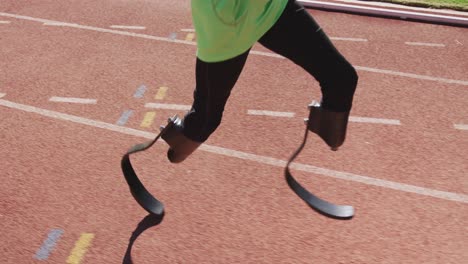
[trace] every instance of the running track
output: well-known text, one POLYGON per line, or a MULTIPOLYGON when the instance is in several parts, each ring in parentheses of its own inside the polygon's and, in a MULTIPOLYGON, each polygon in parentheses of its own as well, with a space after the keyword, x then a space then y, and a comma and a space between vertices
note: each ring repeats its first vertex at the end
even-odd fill
POLYGON ((166 215, 161 223, 147 216, 131 197, 119 167, 121 156, 130 146, 151 139, 170 115, 182 114, 191 101, 195 47, 188 1, 123 1, 55 1, 5 0, 0 2, 0 126, 1 132, 0 253, 2 263, 166 263, 459 263, 468 258, 468 161, 468 90, 467 29, 316 11, 310 11, 342 52, 358 69, 360 78, 346 144, 337 152, 330 152, 320 140, 311 135, 307 147, 297 160, 294 172, 307 187, 326 199, 355 206, 357 215, 350 221, 331 220, 311 211, 287 186, 283 177, 283 165, 301 141, 308 102, 320 98, 318 84, 296 66, 257 45, 227 105, 223 124, 202 148, 182 164, 172 165, 165 160, 165 144, 158 144, 133 159, 138 172, 149 189, 166 204, 166 215))

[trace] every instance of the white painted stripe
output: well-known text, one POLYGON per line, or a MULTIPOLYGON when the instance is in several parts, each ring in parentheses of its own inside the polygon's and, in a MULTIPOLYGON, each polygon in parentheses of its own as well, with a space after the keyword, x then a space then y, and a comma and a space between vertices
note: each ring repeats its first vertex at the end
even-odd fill
MULTIPOLYGON (((350 122, 365 123, 383 124, 390 125, 401 125, 401 122, 399 120, 378 118, 364 117, 350 116, 349 119, 350 122)), ((291 118, 295 116, 295 112, 281 112, 262 110, 248 110, 247 114, 250 115, 260 115, 278 117, 287 117, 291 118)))
POLYGON ((294 117, 295 115, 295 113, 291 112, 278 112, 274 111, 258 110, 248 110, 247 114, 248 113, 250 115, 261 115, 265 116, 282 117, 294 117))
MULTIPOLYGON (((60 24, 75 28, 100 32, 140 38, 159 41, 170 42, 179 44, 183 44, 195 46, 197 42, 180 40, 149 35, 130 32, 108 29, 99 28, 95 27, 79 25, 75 24, 63 23, 55 21, 24 16, 0 12, 0 16, 11 17, 18 19, 21 19, 45 23, 60 23, 60 24)), ((354 66, 358 70, 365 71, 383 74, 394 75, 398 76, 430 81, 435 81, 447 83, 452 84, 456 84, 468 86, 468 81, 448 79, 429 76, 400 72, 396 71, 379 69, 367 67, 359 66, 354 66)), ((259 55, 283 59, 284 57, 274 53, 254 51, 251 51, 251 54, 259 55)))
POLYGON ((94 99, 79 98, 67 97, 54 97, 56 96, 49 98, 49 101, 54 102, 70 103, 87 104, 96 104, 98 100, 94 99))
POLYGON ((143 30, 147 28, 143 26, 133 26, 117 25, 111 25, 110 28, 121 29, 139 30, 143 30))
POLYGON ((367 123, 383 124, 392 125, 401 125, 401 122, 398 120, 390 119, 374 118, 366 117, 362 117, 350 116, 349 119, 350 122, 367 123))
POLYGON ((66 26, 79 29, 88 30, 105 33, 135 37, 146 39, 184 44, 191 45, 196 45, 196 43, 189 41, 176 40, 172 40, 168 38, 160 37, 149 35, 124 31, 109 29, 95 27, 63 22, 44 19, 20 15, 11 14, 2 12, 0 12, 0 16, 10 17, 14 18, 43 23, 47 25, 55 25, 66 26))
POLYGON ((454 124, 454 128, 460 130, 468 130, 468 125, 466 124, 454 124))
POLYGON ((68 27, 72 27, 77 26, 77 24, 61 22, 46 22, 42 24, 45 26, 57 26, 68 27))
POLYGON ((330 37, 331 40, 335 40, 348 41, 361 42, 365 42, 369 41, 367 39, 357 38, 351 38, 335 37, 330 37))
POLYGON ((147 108, 159 109, 174 110, 190 110, 192 106, 188 105, 169 104, 155 103, 146 103, 145 106, 147 108))
POLYGON ((195 30, 193 29, 181 29, 182 32, 195 32, 195 30))
POLYGON ((6 21, 0 20, 0 24, 9 24, 12 22, 10 21, 6 21))
POLYGON ((104 129, 125 134, 130 135, 146 138, 153 138, 157 135, 147 132, 124 127, 112 124, 80 117, 72 115, 62 113, 39 108, 32 106, 20 104, 5 100, 0 99, 0 105, 11 108, 21 110, 26 112, 35 113, 44 116, 60 120, 69 121, 81 124, 104 129))
POLYGON ((468 81, 461 80, 457 80, 441 78, 429 76, 401 72, 389 70, 385 70, 366 67, 360 66, 353 66, 358 70, 365 71, 383 74, 392 75, 417 79, 423 80, 434 81, 442 82, 452 84, 456 84, 468 86, 468 81))
MULTIPOLYGON (((66 23, 44 19, 37 18, 26 16, 12 14, 0 12, 0 16, 13 17, 13 18, 26 20, 44 23, 48 25, 66 26, 74 28, 94 31, 98 32, 115 34, 140 38, 159 41, 170 42, 180 44, 184 44, 189 45, 196 46, 196 42, 192 41, 178 40, 179 39, 159 37, 145 34, 122 31, 118 30, 101 28, 89 26, 79 25, 78 24, 66 23)), ((284 58, 277 54, 268 52, 252 51, 251 50, 251 54, 279 58, 284 58)))
MULTIPOLYGON (((401 183, 379 179, 361 175, 327 169, 305 164, 293 163, 290 168, 298 170, 349 181, 357 182, 369 185, 381 187, 389 189, 422 195, 429 196, 446 200, 464 203, 468 203, 468 195, 437 190, 401 183)), ((41 115, 61 120, 69 121, 89 126, 106 129, 112 131, 134 136, 150 139, 154 139, 156 134, 129 128, 119 126, 99 121, 62 113, 39 108, 27 105, 20 104, 5 100, 0 99, 0 105, 11 108, 41 115)), ((205 144, 202 144, 199 149, 205 151, 220 155, 242 159, 264 164, 280 167, 286 166, 286 161, 264 156, 257 155, 229 149, 205 144)))
MULTIPOLYGON (((351 173, 337 171, 299 163, 292 163, 290 168, 298 170, 349 181, 357 182, 369 185, 406 192, 429 196, 457 202, 468 203, 468 195, 442 191, 422 187, 401 183, 364 176, 351 173)), ((280 167, 285 167, 287 163, 286 161, 264 156, 257 155, 219 147, 202 144, 199 149, 218 154, 223 155, 270 165, 280 167)))
POLYGON ((405 44, 410 45, 417 46, 421 46, 438 47, 445 47, 445 45, 444 44, 432 43, 415 42, 405 42, 405 44))
POLYGON ((1 98, 7 95, 4 93, 0 93, 0 98, 1 98))

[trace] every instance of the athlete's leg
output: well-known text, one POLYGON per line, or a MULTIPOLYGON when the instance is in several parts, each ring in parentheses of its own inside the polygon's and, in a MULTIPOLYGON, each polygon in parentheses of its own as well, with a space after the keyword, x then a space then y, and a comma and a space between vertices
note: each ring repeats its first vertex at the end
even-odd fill
POLYGON ((244 53, 234 58, 222 62, 208 63, 197 58, 196 63, 196 86, 194 92, 194 99, 191 109, 185 116, 183 120, 176 120, 172 130, 161 137, 171 146, 168 153, 168 157, 171 162, 177 163, 182 161, 189 155, 216 130, 216 128, 220 125, 226 103, 234 86, 240 75, 247 59, 250 49, 244 53))
POLYGON ((222 117, 226 103, 230 95, 232 89, 236 83, 241 73, 247 59, 250 49, 244 53, 234 58, 222 62, 208 63, 197 59, 196 68, 196 87, 194 91, 194 99, 191 110, 187 113, 184 119, 184 135, 196 141, 203 142, 214 132, 221 122, 222 117))
POLYGON ((286 57, 310 73, 320 83, 322 94, 321 103, 310 105, 310 113, 308 123, 309 130, 317 134, 334 150, 344 143, 349 116, 358 79, 357 73, 350 63, 344 58, 334 46, 321 28, 306 10, 294 0, 290 0, 284 12, 277 22, 259 41, 264 46, 286 57))
POLYGON ((299 4, 296 1, 290 0, 283 14, 277 22, 259 41, 263 45, 273 51, 286 57, 303 68, 313 76, 320 83, 322 94, 322 107, 330 110, 342 112, 351 110, 353 97, 356 88, 358 77, 355 70, 352 66, 339 52, 334 46, 324 32, 309 13, 299 4))

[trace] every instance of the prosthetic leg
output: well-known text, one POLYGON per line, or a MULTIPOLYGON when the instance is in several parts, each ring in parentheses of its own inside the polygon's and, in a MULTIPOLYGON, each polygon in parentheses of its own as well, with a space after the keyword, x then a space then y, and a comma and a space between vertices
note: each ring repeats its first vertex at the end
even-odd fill
MULTIPOLYGON (((167 156, 170 162, 175 163, 179 163, 183 161, 199 147, 203 143, 194 141, 184 136, 182 132, 183 128, 183 121, 179 117, 175 116, 169 120, 169 128, 165 132, 161 134, 162 139, 166 141, 166 142, 170 147, 167 153, 167 156)), ((164 127, 161 127, 161 130, 164 131, 164 127)))
POLYGON ((313 101, 308 107, 310 111, 309 118, 304 120, 309 130, 321 137, 325 142, 333 151, 337 151, 340 146, 344 143, 345 139, 349 115, 349 111, 347 112, 335 112, 324 109, 321 106, 319 102, 313 101))
POLYGON ((192 152, 196 150, 201 143, 193 141, 185 137, 181 132, 183 127, 182 120, 177 115, 168 119, 168 124, 164 127, 162 127, 160 132, 155 139, 144 143, 138 144, 129 149, 123 157, 121 161, 121 168, 132 195, 139 205, 149 213, 155 215, 164 215, 164 205, 149 192, 140 181, 130 161, 130 155, 147 150, 161 137, 168 143, 170 147, 167 154, 169 160, 173 163, 178 163, 186 159, 192 152))
POLYGON ((354 209, 352 206, 344 205, 337 205, 326 201, 316 196, 307 190, 299 183, 295 179, 290 172, 289 167, 293 160, 297 157, 304 147, 306 143, 309 130, 321 137, 330 148, 335 151, 344 143, 349 114, 349 112, 332 112, 321 107, 320 103, 312 102, 309 106, 310 111, 309 118, 305 120, 306 126, 304 138, 302 143, 289 160, 285 169, 285 174, 286 180, 290 188, 313 209, 322 214, 329 217, 342 220, 351 219, 354 215, 354 209))
MULTIPOLYGON (((310 114, 306 122, 307 126, 305 130, 304 140, 300 146, 288 161, 285 170, 286 181, 291 189, 313 209, 326 216, 337 219, 351 219, 354 215, 354 207, 346 205, 337 205, 326 201, 314 195, 297 182, 290 172, 289 166, 302 150, 305 146, 309 130, 321 137, 331 149, 336 151, 344 142, 349 113, 334 112, 324 109, 317 103, 309 104, 310 114)), ((133 146, 123 157, 121 163, 121 167, 126 180, 129 186, 131 193, 140 206, 151 214, 160 215, 164 215, 164 205, 157 199, 149 193, 138 178, 130 162, 130 155, 148 149, 161 137, 170 146, 167 155, 168 159, 173 163, 178 163, 184 160, 199 147, 202 143, 191 140, 184 136, 182 132, 183 128, 183 122, 179 117, 175 116, 168 120, 168 124, 161 128, 161 132, 154 140, 133 146)))

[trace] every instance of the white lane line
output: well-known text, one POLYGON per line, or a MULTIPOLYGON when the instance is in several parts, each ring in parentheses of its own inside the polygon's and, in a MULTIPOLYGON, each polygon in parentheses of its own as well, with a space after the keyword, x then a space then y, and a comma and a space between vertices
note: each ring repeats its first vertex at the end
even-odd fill
POLYGON ((445 45, 444 44, 432 43, 415 42, 405 42, 406 45, 421 46, 438 47, 445 47, 445 45))
MULTIPOLYGON (((28 16, 17 15, 6 13, 0 12, 0 16, 12 17, 18 19, 28 20, 31 21, 44 23, 44 25, 57 26, 66 26, 68 27, 105 33, 134 37, 145 39, 167 42, 196 46, 198 44, 193 41, 188 41, 155 36, 151 35, 144 34, 111 29, 100 28, 91 26, 80 25, 71 23, 66 23, 62 22, 30 17, 28 16)), ((266 56, 268 57, 283 58, 283 57, 279 55, 274 53, 264 52, 260 52, 252 51, 251 54, 266 56)))
POLYGON ((39 108, 32 106, 20 104, 5 100, 0 99, 0 105, 11 108, 21 110, 26 112, 35 113, 44 116, 52 118, 81 124, 104 129, 121 133, 131 135, 147 138, 155 138, 156 134, 124 127, 112 124, 71 115, 39 108))
POLYGON ((43 25, 46 26, 50 26, 67 27, 73 27, 78 25, 76 24, 61 22, 44 22, 43 25))
MULTIPOLYGON (((291 168, 302 171, 321 175, 344 180, 362 183, 368 185, 376 186, 395 190, 438 198, 457 202, 468 203, 468 195, 436 190, 402 183, 379 179, 367 176, 359 175, 351 173, 332 170, 304 164, 296 163, 292 163, 291 168)), ((257 155, 219 147, 202 144, 199 149, 218 154, 223 155, 270 165, 280 167, 284 167, 287 163, 286 161, 264 156, 257 155)))
POLYGON ((357 38, 351 38, 335 37, 330 37, 331 40, 337 40, 346 41, 363 42, 367 42, 368 40, 369 39, 357 38))
POLYGON ((294 117, 295 115, 295 113, 291 112, 279 112, 275 111, 257 110, 248 110, 247 114, 250 115, 260 115, 264 116, 283 117, 294 117))
POLYGON ((460 130, 468 130, 468 125, 466 124, 454 124, 454 128, 460 130))
POLYGON ((409 73, 400 72, 396 71, 379 69, 360 66, 353 66, 358 70, 365 71, 383 74, 399 76, 400 77, 405 77, 417 79, 421 80, 434 81, 442 82, 452 84, 456 84, 468 86, 468 81, 460 80, 449 79, 436 77, 421 75, 409 73))
POLYGON ((54 102, 68 103, 87 104, 96 104, 98 100, 94 99, 81 98, 65 97, 54 97, 56 96, 49 98, 49 101, 54 102))
POLYGON ((195 30, 193 29, 181 29, 182 32, 195 32, 195 30))
MULTIPOLYGON (((63 23, 56 21, 49 20, 36 18, 25 16, 6 13, 0 12, 0 16, 10 17, 20 19, 38 22, 47 23, 58 23, 74 28, 93 31, 140 38, 152 40, 168 42, 196 46, 196 42, 180 40, 149 35, 130 32, 87 26, 79 25, 75 24, 63 23)), ((358 70, 372 72, 376 73, 392 75, 423 80, 432 81, 442 82, 452 84, 456 84, 468 86, 468 81, 448 79, 435 77, 395 71, 359 66, 354 66, 358 70)), ((285 58, 275 53, 252 51, 251 54, 261 55, 264 56, 283 59, 285 58)))
MULTIPOLYGON (((343 180, 349 181, 401 191, 411 193, 428 196, 451 201, 464 203, 468 203, 468 195, 431 189, 402 183, 379 179, 361 175, 345 172, 337 171, 299 163, 293 163, 290 168, 303 171, 343 180)), ((69 121, 80 124, 104 129, 129 135, 141 137, 148 139, 153 139, 157 136, 156 134, 103 122, 44 109, 0 99, 0 105, 11 108, 50 117, 55 119, 69 121)), ((270 157, 257 155, 225 148, 204 144, 198 149, 220 155, 242 159, 283 168, 287 163, 286 161, 270 157)))
POLYGON ((110 28, 118 29, 122 29, 137 30, 143 30, 147 28, 143 26, 133 26, 117 25, 111 25, 110 28))
POLYGON ((169 104, 155 103, 146 103, 145 106, 147 108, 159 109, 174 110, 190 110, 192 106, 188 105, 169 104))
POLYGON ((0 93, 0 98, 2 98, 7 95, 4 93, 0 93))
POLYGON ((0 20, 0 24, 10 24, 11 22, 12 21, 8 21, 0 20))
POLYGON ((401 123, 399 120, 389 119, 376 118, 362 117, 350 116, 349 119, 350 122, 367 123, 383 124, 390 125, 401 125, 401 123))
MULTIPOLYGON (((350 116, 349 119, 350 122, 363 123, 385 124, 386 125, 401 125, 401 124, 400 120, 390 119, 378 118, 364 117, 350 116)), ((291 118, 295 116, 295 112, 281 112, 262 110, 248 110, 247 113, 249 115, 253 115, 279 117, 287 117, 291 118)))

